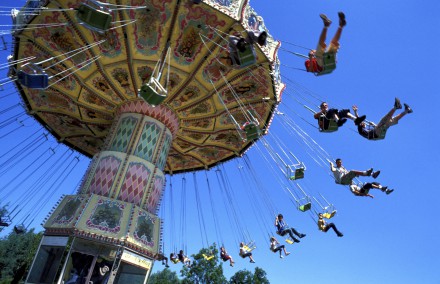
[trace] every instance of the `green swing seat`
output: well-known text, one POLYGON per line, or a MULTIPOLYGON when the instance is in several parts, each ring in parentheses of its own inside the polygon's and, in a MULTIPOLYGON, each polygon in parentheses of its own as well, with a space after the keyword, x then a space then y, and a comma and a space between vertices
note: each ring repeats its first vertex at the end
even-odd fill
POLYGON ((161 104, 165 99, 167 94, 167 90, 158 82, 156 78, 152 77, 148 83, 142 86, 140 90, 139 91, 139 96, 144 99, 147 103, 153 106, 155 106, 161 104))
POLYGON ((335 68, 336 70, 336 53, 332 52, 328 52, 330 53, 324 53, 323 56, 323 70, 320 72, 314 74, 317 76, 319 76, 328 74, 332 73, 335 68))
POLYGON ((245 51, 242 52, 238 51, 238 53, 237 51, 239 63, 238 61, 237 63, 241 69, 242 68, 252 65, 256 63, 256 54, 253 45, 247 43, 245 51))
POLYGON ((76 13, 76 17, 80 24, 84 25, 87 28, 94 31, 99 33, 103 33, 108 30, 111 24, 112 20, 111 10, 99 4, 93 0, 88 0, 80 4, 78 8, 76 13))
POLYGON ((261 132, 261 131, 258 126, 254 122, 250 122, 246 124, 243 129, 246 133, 246 138, 249 142, 250 141, 257 139, 260 136, 261 132))
MULTIPOLYGON (((329 122, 327 129, 320 128, 319 131, 322 132, 329 133, 337 131, 339 127, 336 121, 332 119, 330 119, 329 122)), ((323 125, 324 125, 325 116, 321 116, 319 119, 319 123, 323 125)))
POLYGON ((296 170, 295 168, 294 174, 289 177, 290 180, 295 180, 304 178, 304 170, 306 169, 302 168, 297 168, 296 170))
POLYGON ((305 212, 311 209, 311 202, 309 202, 305 204, 299 206, 298 209, 303 212, 305 212))

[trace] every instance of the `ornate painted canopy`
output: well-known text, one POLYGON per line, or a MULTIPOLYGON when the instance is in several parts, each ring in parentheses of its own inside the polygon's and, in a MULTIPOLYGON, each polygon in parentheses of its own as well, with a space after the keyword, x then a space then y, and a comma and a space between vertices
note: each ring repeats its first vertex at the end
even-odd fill
MULTIPOLYGON (((179 120, 179 128, 173 140, 165 170, 170 173, 207 168, 242 154, 254 142, 246 140, 237 126, 248 122, 246 115, 250 113, 257 119, 263 134, 267 133, 270 123, 284 87, 280 80, 278 59, 276 54, 279 43, 269 35, 266 46, 261 47, 256 44, 257 64, 241 69, 231 65, 227 48, 229 35, 238 34, 245 36, 247 30, 267 30, 261 17, 256 14, 246 0, 203 0, 199 5, 190 0, 109 0, 112 17, 110 29, 103 33, 93 31, 78 22, 76 10, 82 2, 76 0, 28 1, 28 5, 14 16, 15 28, 14 32, 15 40, 14 60, 35 57, 30 61, 42 67, 49 76, 48 88, 44 89, 29 88, 16 83, 28 111, 61 142, 90 157, 99 152, 108 134, 119 106, 123 103, 137 98, 138 89, 148 82, 158 61, 164 58, 169 46, 171 50, 170 70, 167 99, 161 104, 173 110, 179 120), (126 6, 145 7, 136 9, 126 6)), ((15 77, 24 63, 15 63, 10 73, 15 77)))

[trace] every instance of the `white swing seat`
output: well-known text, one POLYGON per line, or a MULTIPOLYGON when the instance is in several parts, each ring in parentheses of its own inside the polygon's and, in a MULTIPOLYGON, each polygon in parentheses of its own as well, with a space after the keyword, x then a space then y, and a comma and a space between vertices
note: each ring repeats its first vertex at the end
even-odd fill
POLYGON ((139 96, 144 99, 147 103, 153 106, 155 106, 161 104, 166 98, 167 94, 167 90, 158 82, 156 78, 152 77, 148 83, 144 85, 143 85, 139 91, 139 96))
POLYGON ((103 33, 108 30, 111 24, 112 20, 111 10, 105 6, 99 5, 96 1, 92 0, 86 0, 85 2, 80 4, 77 10, 76 17, 79 23, 87 28, 91 30, 99 33, 103 33))

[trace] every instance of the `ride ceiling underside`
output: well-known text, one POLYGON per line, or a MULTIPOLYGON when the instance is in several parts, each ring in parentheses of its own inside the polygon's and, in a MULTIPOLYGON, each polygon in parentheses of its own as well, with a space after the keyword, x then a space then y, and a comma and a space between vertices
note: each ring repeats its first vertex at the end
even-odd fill
MULTIPOLYGON (((118 107, 125 102, 137 99, 137 90, 148 81, 158 60, 163 59, 168 41, 171 48, 170 73, 167 98, 163 104, 174 111, 179 120, 179 128, 173 140, 164 172, 173 173, 188 170, 205 169, 244 153, 254 141, 243 141, 231 116, 240 124, 247 122, 242 105, 257 117, 264 134, 267 132, 284 87, 280 80, 278 59, 276 55, 279 43, 269 36, 266 47, 255 46, 258 64, 240 69, 231 66, 227 48, 228 34, 239 33, 244 36, 247 29, 266 30, 262 20, 249 5, 248 1, 206 0, 198 5, 189 0, 111 1, 115 5, 147 6, 141 9, 120 9, 110 6, 113 10, 112 28, 103 34, 94 32, 79 24, 75 16, 75 10, 81 2, 72 0, 40 1, 41 8, 37 15, 24 9, 16 16, 14 61, 34 55, 33 64, 48 60, 40 65, 50 77, 48 88, 44 90, 32 89, 16 84, 29 112, 61 142, 89 157, 99 152, 118 112, 118 107), (76 54, 74 51, 101 41, 103 42, 76 54)), ((23 67, 18 62, 11 70, 12 77, 23 67)))

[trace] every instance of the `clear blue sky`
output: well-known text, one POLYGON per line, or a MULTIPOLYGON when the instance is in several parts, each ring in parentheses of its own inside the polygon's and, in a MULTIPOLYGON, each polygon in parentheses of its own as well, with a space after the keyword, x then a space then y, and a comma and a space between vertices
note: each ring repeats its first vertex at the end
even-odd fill
MULTIPOLYGON (((440 136, 434 127, 438 120, 435 106, 440 104, 437 82, 439 74, 440 58, 434 50, 440 43, 438 35, 440 2, 432 0, 422 2, 412 1, 319 1, 315 0, 303 1, 282 0, 274 1, 253 0, 249 3, 262 17, 272 36, 284 42, 283 48, 302 53, 308 52, 288 43, 315 48, 323 24, 318 15, 325 12, 335 23, 329 28, 329 39, 337 29, 337 11, 345 11, 348 23, 342 34, 337 70, 331 75, 319 77, 283 66, 281 70, 287 85, 280 108, 334 158, 341 157, 346 168, 363 170, 372 167, 383 171, 377 180, 396 189, 392 195, 387 196, 379 192, 373 192, 376 198, 354 197, 346 188, 334 183, 327 168, 319 166, 306 152, 307 148, 282 126, 282 118, 277 116, 274 121, 268 139, 279 139, 307 166, 306 177, 300 184, 312 194, 320 193, 337 207, 338 213, 332 220, 345 235, 339 239, 330 231, 326 234, 319 231, 309 215, 296 210, 281 186, 261 156, 260 150, 266 152, 261 142, 247 153, 262 187, 243 185, 237 166, 243 160, 228 162, 225 167, 238 206, 233 209, 241 218, 242 228, 233 227, 219 196, 216 196, 215 219, 211 211, 205 172, 196 173, 206 229, 201 235, 191 174, 187 174, 186 215, 187 233, 180 239, 182 175, 172 177, 175 194, 172 202, 167 193, 164 199, 165 211, 161 213, 165 218, 165 253, 169 253, 169 248, 184 243, 189 254, 195 253, 202 247, 205 237, 210 243, 220 241, 212 225, 218 221, 221 225, 221 239, 238 264, 234 268, 224 265, 225 274, 229 277, 238 270, 244 268, 252 270, 256 266, 239 258, 235 236, 246 229, 259 246, 254 252, 256 264, 264 269, 272 283, 439 283, 440 250, 436 242, 440 231, 435 224, 436 208, 439 202, 437 176, 440 153, 437 147, 440 136), (303 88, 336 106, 348 108, 355 103, 370 121, 378 121, 392 106, 396 96, 413 108, 414 112, 401 120, 400 124, 390 129, 385 141, 368 141, 359 136, 350 122, 336 133, 322 134, 304 120, 314 124, 311 114, 304 109, 297 94, 311 99, 310 95, 303 88), (277 212, 283 213, 288 223, 308 235, 298 245, 288 246, 291 255, 282 260, 269 251, 267 228, 273 233, 273 213, 266 207, 272 204, 277 212), (169 206, 175 204, 175 218, 169 218, 169 206), (169 233, 171 224, 175 230, 174 238, 169 233), (258 206, 258 215, 251 207, 258 206)), ((0 199, 13 202, 27 196, 18 219, 30 213, 35 220, 30 226, 42 230, 39 225, 61 194, 71 194, 82 178, 89 160, 80 156, 80 162, 71 172, 68 167, 64 171, 68 176, 60 187, 54 181, 53 191, 43 186, 30 195, 22 192, 36 182, 28 175, 44 171, 44 166, 26 169, 43 150, 57 145, 51 137, 30 156, 19 158, 21 162, 14 168, 7 164, 12 169, 0 178, 0 199), (51 198, 47 202, 38 201, 41 195, 51 198)), ((24 139, 40 127, 34 120, 27 119, 23 128, 8 134, 12 126, 0 128, 1 143, 0 160, 2 166, 15 143, 29 143, 33 138, 24 139)), ((0 93, 1 111, 19 101, 10 84, 0 93)), ((304 68, 302 59, 280 51, 281 64, 297 68, 304 68)), ((214 169, 208 172, 209 184, 217 195, 220 191, 214 169)), ((25 1, 5 0, 0 5, 20 7, 25 1)), ((0 16, 1 25, 11 24, 10 16, 0 16)), ((58 146, 56 159, 60 159, 66 147, 58 146)), ((0 52, 0 59, 5 62, 10 50, 0 52)), ((12 116, 8 113, 1 113, 0 122, 12 116)), ((76 163, 72 155, 64 164, 76 163)), ((172 269, 177 271, 181 267, 173 264, 172 269)), ((47 162, 45 167, 53 167, 51 162, 47 162)), ((164 268, 158 264, 155 270, 164 268)), ((46 187, 53 182, 45 181, 46 187)))

